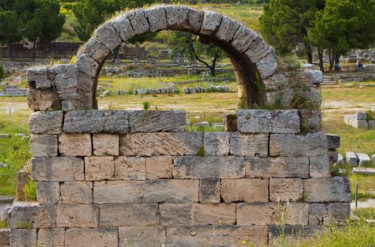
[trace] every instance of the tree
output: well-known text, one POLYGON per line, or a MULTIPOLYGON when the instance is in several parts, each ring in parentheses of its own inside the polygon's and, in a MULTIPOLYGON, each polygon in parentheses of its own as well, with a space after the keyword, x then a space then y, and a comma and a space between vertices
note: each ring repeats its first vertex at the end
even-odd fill
POLYGON ((182 55, 186 57, 191 61, 196 60, 206 66, 210 71, 210 76, 216 76, 216 66, 217 62, 221 60, 224 56, 224 52, 216 46, 212 44, 203 44, 197 40, 195 36, 189 33, 183 32, 173 31, 169 37, 168 42, 169 46, 172 50, 172 56, 180 56, 182 55), (211 60, 208 62, 204 60, 204 56, 205 57, 211 60))
POLYGON ((312 63, 312 51, 310 42, 308 38, 308 31, 311 26, 311 21, 315 20, 315 14, 319 9, 324 7, 324 0, 271 0, 269 5, 264 5, 263 14, 260 18, 260 23, 262 35, 268 43, 275 47, 278 52, 283 55, 288 53, 300 43, 304 43, 305 52, 307 57, 308 63, 312 63))
POLYGON ((352 49, 364 49, 374 42, 375 36, 375 0, 327 0, 326 5, 324 9, 316 13, 316 17, 313 23, 313 27, 309 32, 309 38, 312 44, 318 47, 318 50, 320 59, 320 68, 323 69, 323 63, 322 58, 323 54, 323 50, 327 50, 329 58, 329 69, 332 70, 334 65, 338 65, 340 56, 345 54, 352 49))
POLYGON ((61 35, 62 29, 65 22, 65 16, 60 14, 60 3, 56 0, 35 0, 34 5, 31 14, 32 12, 31 18, 24 17, 25 21, 24 27, 23 34, 29 41, 33 42, 33 58, 35 61, 36 54, 35 49, 37 42, 45 44, 57 38, 61 35))
POLYGON ((19 26, 20 26, 20 23, 17 17, 17 13, 14 11, 0 11, 0 41, 5 43, 6 44, 7 44, 8 55, 11 60, 13 60, 14 59, 13 54, 11 43, 19 41, 21 38, 19 26))

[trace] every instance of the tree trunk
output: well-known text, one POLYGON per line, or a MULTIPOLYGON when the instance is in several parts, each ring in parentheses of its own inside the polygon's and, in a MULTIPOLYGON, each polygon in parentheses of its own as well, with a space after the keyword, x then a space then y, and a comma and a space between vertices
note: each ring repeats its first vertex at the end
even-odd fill
POLYGON ((329 48, 328 50, 329 56, 329 71, 332 72, 334 64, 334 55, 332 49, 333 48, 329 48))
POLYGON ((335 68, 337 68, 337 70, 340 70, 339 59, 340 59, 340 55, 335 55, 334 60, 335 58, 335 68))
POLYGON ((8 38, 7 43, 7 45, 8 55, 11 60, 14 60, 12 46, 10 41, 8 38))
POLYGON ((120 45, 116 47, 113 51, 113 62, 112 60, 113 64, 115 64, 119 57, 120 45))
POLYGON ((36 59, 36 41, 34 41, 33 43, 32 54, 32 58, 34 62, 36 59))
POLYGON ((318 51, 319 63, 320 69, 322 72, 323 73, 324 73, 324 69, 323 58, 323 50, 321 50, 318 46, 318 51))
POLYGON ((307 60, 309 64, 312 64, 313 62, 312 49, 310 43, 307 41, 304 42, 306 57, 307 55, 307 60))

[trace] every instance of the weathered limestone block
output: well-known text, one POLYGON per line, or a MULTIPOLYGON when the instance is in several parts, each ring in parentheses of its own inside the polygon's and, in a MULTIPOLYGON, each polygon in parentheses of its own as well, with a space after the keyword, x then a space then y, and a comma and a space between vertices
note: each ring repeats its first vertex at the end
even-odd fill
POLYGON ((229 142, 230 134, 225 132, 206 132, 204 135, 204 147, 205 155, 209 155, 222 156, 228 155, 230 147, 229 142))
POLYGON ((346 220, 346 219, 350 214, 350 203, 340 203, 322 204, 318 204, 312 203, 314 204, 310 204, 309 219, 309 225, 327 225, 338 222, 342 222, 346 220))
POLYGON ((145 158, 131 157, 125 157, 121 156, 116 158, 114 162, 115 168, 115 176, 116 180, 145 180, 146 178, 146 163, 145 158))
POLYGON ((316 235, 321 233, 324 230, 322 226, 317 226, 295 225, 287 225, 283 226, 277 225, 269 225, 268 228, 269 235, 268 236, 268 242, 274 244, 271 246, 279 245, 282 243, 287 243, 287 245, 289 245, 293 246, 293 243, 300 241, 300 240, 304 239, 303 241, 307 241, 306 239, 310 239, 315 237, 316 235))
POLYGON ((267 92, 265 93, 266 101, 267 104, 272 105, 276 107, 291 108, 291 105, 293 101, 295 94, 295 90, 292 88, 284 88, 286 89, 276 90, 278 91, 267 92))
POLYGON ((309 86, 312 85, 321 85, 319 84, 323 83, 323 73, 319 70, 304 70, 303 73, 307 80, 308 80, 309 84, 309 86))
POLYGON ((65 235, 65 246, 85 247, 90 246, 118 246, 118 232, 117 228, 107 228, 101 227, 99 228, 71 228, 66 230, 65 235))
POLYGON ((79 100, 80 96, 77 92, 77 78, 78 70, 76 65, 66 64, 61 64, 59 65, 54 65, 54 70, 56 71, 55 80, 54 84, 60 99, 61 100, 79 100))
POLYGON ((35 246, 42 247, 52 247, 50 246, 57 247, 64 247, 65 237, 64 238, 65 233, 65 229, 63 228, 52 228, 50 229, 39 229, 37 235, 37 245, 35 246))
POLYGON ((208 178, 212 179, 219 178, 245 178, 245 162, 244 158, 240 157, 228 156, 224 157, 210 156, 201 157, 193 156, 188 156, 186 157, 177 157, 177 158, 173 167, 173 178, 191 179, 195 179, 208 178))
POLYGON ((61 111, 49 111, 45 112, 36 112, 31 115, 29 121, 29 129, 30 133, 35 134, 61 134, 62 129, 63 117, 63 112, 61 111))
POLYGON ((268 144, 269 138, 267 134, 249 134, 231 133, 230 138, 230 154, 238 156, 258 156, 263 157, 268 155, 268 144))
POLYGON ((148 20, 150 27, 150 32, 153 32, 167 29, 166 13, 165 12, 164 8, 160 7, 161 6, 157 6, 155 7, 149 8, 145 10, 145 14, 148 20))
MULTIPOLYGON (((237 206, 237 225, 258 225, 281 224, 281 222, 278 222, 278 203, 266 203, 258 204, 239 203, 237 206)), ((309 204, 305 203, 285 203, 280 206, 282 213, 287 211, 286 218, 286 224, 304 225, 308 225, 309 204)))
POLYGON ((12 246, 32 247, 35 247, 37 243, 37 233, 36 229, 12 229, 11 231, 10 240, 11 244, 12 242, 12 246))
POLYGON ((232 19, 225 16, 223 16, 222 19, 220 26, 218 30, 215 35, 215 37, 222 41, 229 43, 232 41, 236 33, 240 26, 240 24, 236 21, 232 19))
POLYGON ((303 186, 302 179, 296 178, 271 178, 270 181, 270 201, 278 202, 279 201, 302 201, 303 197, 303 186))
POLYGON ((301 121, 301 129, 306 132, 313 132, 320 131, 321 129, 322 118, 321 111, 319 110, 308 110, 300 109, 299 112, 300 117, 301 121))
POLYGON ((298 115, 298 110, 277 110, 273 111, 265 110, 239 110, 237 124, 238 122, 238 130, 243 133, 287 133, 294 134, 300 132, 300 119, 298 115))
POLYGON ((93 197, 92 193, 93 185, 91 182, 64 182, 61 186, 61 203, 65 203, 69 204, 80 203, 85 204, 85 203, 89 204, 93 202, 93 197))
POLYGON ((106 110, 79 110, 75 111, 72 111, 65 114, 63 131, 67 133, 122 133, 128 133, 129 129, 128 120, 128 112, 124 111, 116 110, 112 111, 106 110))
POLYGON ((351 191, 350 184, 348 179, 343 177, 334 177, 332 178, 307 179, 303 181, 304 187, 304 201, 309 202, 351 202, 351 191))
POLYGON ((125 14, 120 14, 120 15, 111 20, 112 25, 120 37, 123 42, 127 42, 127 41, 135 36, 133 29, 130 22, 128 18, 126 18, 125 14))
POLYGON ((103 44, 108 48, 108 50, 112 51, 116 48, 121 44, 121 40, 119 35, 112 25, 112 23, 110 22, 106 22, 98 28, 96 30, 96 38, 103 44))
POLYGON ((330 163, 329 159, 327 155, 321 155, 323 156, 319 156, 309 157, 310 165, 310 177, 313 178, 328 178, 331 176, 330 171, 330 163))
POLYGON ((40 89, 47 89, 51 87, 52 86, 52 82, 48 77, 48 71, 47 67, 43 66, 44 67, 36 67, 28 68, 26 71, 26 78, 28 83, 35 83, 35 88, 40 89))
POLYGON ((346 163, 352 166, 358 166, 358 158, 354 152, 346 152, 345 157, 346 155, 346 163))
POLYGON ((263 79, 263 83, 266 91, 272 90, 273 91, 277 90, 281 88, 286 88, 289 83, 289 79, 286 73, 280 72, 280 71, 265 79, 263 79))
POLYGON ((356 120, 358 121, 354 121, 353 126, 353 127, 358 128, 364 129, 368 129, 368 121, 366 120, 356 120))
POLYGON ((35 135, 34 133, 30 139, 30 150, 32 154, 33 157, 54 157, 58 155, 58 145, 57 136, 55 135, 35 135))
POLYGON ((96 76, 97 71, 99 67, 99 66, 98 62, 88 55, 82 53, 78 53, 77 56, 75 64, 77 65, 77 67, 78 71, 82 72, 88 75, 92 78, 95 78, 96 76))
POLYGON ((59 227, 98 227, 98 209, 95 205, 87 204, 58 204, 56 212, 57 215, 56 220, 56 226, 59 227))
POLYGON ((358 158, 358 166, 365 166, 371 164, 371 160, 368 154, 362 153, 356 153, 356 154, 358 158))
POLYGON ((10 230, 8 229, 0 229, 0 247, 9 247, 10 243, 10 230))
POLYGON ((186 113, 183 111, 145 111, 129 111, 129 124, 130 132, 134 133, 137 132, 180 132, 184 131, 186 124, 186 113))
POLYGON ((36 88, 32 86, 34 85, 29 85, 29 91, 27 97, 27 101, 29 108, 33 110, 34 111, 43 111, 61 109, 61 104, 60 100, 56 91, 52 89, 34 89, 36 88))
POLYGON ((185 6, 166 6, 164 7, 166 14, 167 28, 169 29, 182 30, 186 21, 189 10, 189 8, 185 6))
POLYGON ((257 35, 252 42, 249 48, 246 52, 245 54, 248 56, 253 63, 256 63, 263 58, 274 52, 269 46, 263 39, 263 38, 258 35, 257 35))
POLYGON ((100 226, 150 226, 159 224, 159 210, 157 204, 105 204, 100 206, 100 226))
POLYGON ((357 112, 355 115, 357 120, 366 120, 367 116, 366 117, 366 112, 357 112))
POLYGON ((252 42, 257 36, 257 34, 253 31, 249 29, 245 26, 241 24, 234 36, 232 43, 231 42, 232 46, 239 52, 242 53, 248 50, 252 42))
POLYGON ((114 157, 110 156, 106 157, 85 157, 85 180, 89 181, 108 180, 113 180, 115 177, 115 172, 114 157))
POLYGON ((202 25, 200 32, 200 34, 207 35, 211 35, 219 29, 221 23, 222 17, 222 15, 216 12, 210 11, 204 11, 204 17, 202 25))
POLYGON ((304 136, 302 135, 278 134, 271 134, 270 139, 270 156, 279 156, 298 157, 315 156, 319 156, 327 153, 327 139, 325 135, 320 132, 315 133, 310 133, 304 136))
POLYGON ((146 158, 145 162, 146 172, 146 179, 151 179, 172 178, 172 167, 173 161, 171 156, 160 156, 158 157, 154 157, 146 158))
POLYGON ((268 193, 269 195, 268 187, 269 185, 268 180, 258 179, 221 179, 221 196, 225 203, 234 202, 268 202, 268 193))
POLYGON ((134 34, 137 35, 143 34, 149 32, 149 24, 147 19, 145 15, 145 11, 142 9, 136 9, 128 12, 125 15, 129 20, 132 26, 134 34))
POLYGON ((200 202, 205 203, 220 203, 220 179, 201 179, 200 182, 200 192, 199 199, 200 197, 200 202))
POLYGON ((62 157, 63 156, 91 156, 92 152, 92 145, 91 138, 90 134, 62 134, 59 138, 59 151, 62 157))
POLYGON ((161 246, 165 245, 166 241, 166 231, 165 227, 160 226, 140 227, 136 227, 130 226, 132 227, 119 227, 119 246, 131 246, 135 244, 135 243, 139 246, 161 246))
POLYGON ((59 183, 57 182, 46 182, 42 181, 44 182, 36 182, 37 198, 38 203, 43 204, 56 204, 59 202, 60 196, 60 192, 59 183))
POLYGON ((342 222, 346 223, 347 218, 350 216, 351 210, 350 203, 331 203, 327 205, 327 207, 328 217, 331 218, 332 223, 342 222))
POLYGON ((111 52, 104 44, 95 37, 93 38, 91 38, 83 47, 81 52, 86 54, 93 58, 95 61, 100 62, 107 58, 108 56, 111 52))
POLYGON ((84 163, 82 159, 71 157, 58 157, 54 158, 35 158, 30 161, 32 162, 31 175, 32 179, 38 181, 75 181, 84 180, 84 163))
POLYGON ((214 203, 216 204, 161 204, 160 206, 161 224, 166 226, 189 225, 233 225, 236 221, 236 204, 220 204, 214 203), (176 217, 177 214, 180 217, 176 217))
POLYGON ((111 203, 147 203, 166 202, 173 203, 194 202, 198 202, 199 190, 199 180, 147 180, 145 181, 124 181, 94 182, 94 202, 98 204, 111 203))
POLYGON ((246 178, 265 178, 269 177, 290 178, 309 178, 309 159, 306 157, 300 157, 292 158, 288 157, 268 158, 253 158, 249 157, 246 161, 246 178))
POLYGON ((203 133, 195 132, 187 132, 185 133, 140 133, 128 134, 120 138, 120 155, 129 156, 148 156, 171 155, 175 156, 178 155, 196 155, 198 151, 203 145, 203 133))
POLYGON ((93 137, 93 152, 95 156, 118 156, 119 154, 119 135, 113 134, 94 134, 93 137))
POLYGON ((167 241, 167 246, 175 247, 184 246, 188 243, 188 246, 205 246, 212 247, 220 245, 225 246, 242 246, 243 241, 252 242, 256 246, 263 246, 267 245, 268 234, 268 230, 266 226, 241 226, 233 225, 221 226, 215 225, 213 226, 181 226, 168 228, 167 241))
POLYGON ((268 53, 268 55, 256 62, 256 66, 261 77, 262 78, 266 78, 273 75, 273 74, 277 72, 278 66, 278 64, 275 56, 272 51, 271 53, 268 53))
POLYGON ((14 229, 46 228, 55 227, 56 219, 56 214, 55 207, 51 205, 46 205, 40 206, 35 202, 15 202, 9 212, 9 228, 14 229))

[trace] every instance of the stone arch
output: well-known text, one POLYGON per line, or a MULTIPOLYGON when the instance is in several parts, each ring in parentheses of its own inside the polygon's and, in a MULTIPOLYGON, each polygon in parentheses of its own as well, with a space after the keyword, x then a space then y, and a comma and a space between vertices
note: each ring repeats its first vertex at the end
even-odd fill
POLYGON ((260 36, 239 22, 213 11, 203 11, 184 6, 162 5, 144 9, 137 9, 122 13, 105 23, 97 29, 93 37, 83 47, 78 53, 75 65, 78 71, 77 86, 77 92, 81 98, 80 107, 96 109, 97 105, 95 93, 98 75, 108 55, 119 45, 138 35, 164 30, 178 30, 192 33, 199 36, 201 41, 205 43, 212 43, 224 50, 228 55, 233 65, 238 86, 239 103, 249 108, 255 104, 262 105, 270 103, 266 93, 279 87, 286 79, 284 75, 278 72, 278 65, 274 51, 265 42, 260 36))

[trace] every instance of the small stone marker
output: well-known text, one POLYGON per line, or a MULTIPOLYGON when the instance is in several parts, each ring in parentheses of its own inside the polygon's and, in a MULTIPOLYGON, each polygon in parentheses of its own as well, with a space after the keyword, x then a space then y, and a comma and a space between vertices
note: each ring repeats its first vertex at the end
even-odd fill
POLYGON ((341 165, 345 164, 345 162, 343 158, 343 155, 342 154, 338 154, 338 157, 336 163, 337 165, 341 165))
POLYGON ((356 154, 357 156, 359 161, 358 165, 361 166, 365 166, 370 164, 371 162, 369 155, 368 155, 364 153, 358 153, 356 154))
POLYGON ((358 159, 355 153, 353 152, 346 152, 346 163, 353 166, 357 166, 358 164, 358 159))

